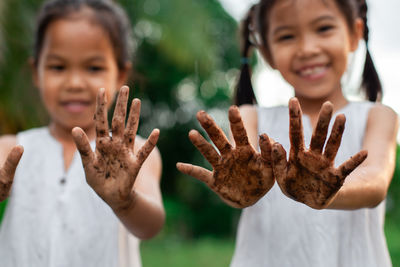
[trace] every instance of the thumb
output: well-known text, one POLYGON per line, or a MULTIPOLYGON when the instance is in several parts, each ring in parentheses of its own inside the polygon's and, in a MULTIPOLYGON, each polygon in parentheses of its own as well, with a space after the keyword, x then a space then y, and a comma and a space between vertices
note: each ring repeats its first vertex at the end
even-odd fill
POLYGON ((272 147, 272 154, 271 152, 273 167, 273 171, 275 178, 279 185, 283 184, 284 181, 286 177, 287 167, 286 152, 282 145, 278 143, 274 143, 272 147))
POLYGON ((76 127, 72 129, 72 134, 74 141, 81 156, 82 162, 85 168, 87 166, 92 162, 93 162, 94 157, 94 153, 91 149, 89 141, 87 136, 84 131, 80 128, 76 127))

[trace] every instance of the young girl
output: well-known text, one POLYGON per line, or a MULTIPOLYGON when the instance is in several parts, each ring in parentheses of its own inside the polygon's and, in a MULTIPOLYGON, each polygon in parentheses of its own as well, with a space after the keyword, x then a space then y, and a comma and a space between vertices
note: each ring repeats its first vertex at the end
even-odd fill
POLYGON ((160 231, 165 217, 159 185, 161 170, 160 153, 154 148, 160 131, 154 130, 146 142, 136 136, 139 118, 140 100, 133 100, 126 127, 125 126, 126 109, 129 93, 126 85, 120 89, 112 122, 111 135, 108 128, 107 111, 117 90, 126 82, 131 65, 129 23, 122 9, 106 0, 55 0, 44 4, 38 20, 33 62, 34 80, 50 117, 49 126, 19 133, 15 136, 5 136, 0 139, 0 194, 0 201, 10 196, 0 231, 0 266, 140 266, 138 239, 149 239, 160 231), (82 159, 82 164, 75 149, 78 148, 82 159))
POLYGON ((346 0, 261 0, 250 12, 244 23, 244 37, 243 56, 248 57, 250 45, 257 47, 270 66, 279 71, 285 80, 293 86, 296 98, 291 99, 288 107, 259 108, 250 104, 254 103, 248 66, 243 67, 237 95, 237 104, 241 105, 242 122, 238 108, 232 107, 229 112, 232 133, 236 146, 231 145, 221 130, 203 110, 198 113, 198 120, 218 149, 219 153, 196 131, 191 131, 189 135, 191 140, 213 167, 212 172, 194 165, 178 163, 178 169, 203 181, 225 201, 235 207, 249 207, 243 210, 239 225, 236 248, 231 266, 339 266, 343 267, 362 266, 391 266, 383 230, 385 207, 385 197, 393 174, 398 123, 396 114, 388 107, 373 102, 381 98, 381 87, 370 56, 367 52, 363 81, 363 87, 370 102, 349 102, 342 93, 341 78, 347 67, 349 53, 355 51, 362 36, 368 42, 368 30, 366 26, 366 5, 364 1, 346 0), (329 126, 331 116, 338 113, 335 123, 329 126), (332 132, 324 149, 328 131, 332 132), (260 147, 261 153, 255 152, 254 147, 260 147), (285 151, 289 151, 288 160, 285 151))

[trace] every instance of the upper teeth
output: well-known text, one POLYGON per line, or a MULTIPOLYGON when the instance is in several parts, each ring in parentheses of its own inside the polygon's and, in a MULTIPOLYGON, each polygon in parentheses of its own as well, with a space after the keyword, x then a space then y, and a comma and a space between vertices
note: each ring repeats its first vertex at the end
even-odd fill
POLYGON ((305 69, 300 72, 301 75, 305 76, 309 75, 313 75, 321 73, 324 69, 325 68, 321 66, 317 66, 319 67, 307 68, 305 69))

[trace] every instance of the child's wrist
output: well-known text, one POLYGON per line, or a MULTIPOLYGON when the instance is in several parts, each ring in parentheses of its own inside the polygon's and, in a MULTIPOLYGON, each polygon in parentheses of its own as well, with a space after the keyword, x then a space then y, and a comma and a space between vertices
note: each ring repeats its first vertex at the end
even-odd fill
POLYGON ((116 214, 120 216, 124 216, 124 215, 129 213, 136 205, 137 199, 138 199, 138 195, 136 191, 134 190, 133 189, 128 199, 118 204, 114 207, 111 207, 116 214))

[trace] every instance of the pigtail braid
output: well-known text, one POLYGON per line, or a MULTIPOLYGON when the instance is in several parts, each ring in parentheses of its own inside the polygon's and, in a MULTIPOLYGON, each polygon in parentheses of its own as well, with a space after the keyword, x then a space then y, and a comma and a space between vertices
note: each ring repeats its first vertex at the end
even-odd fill
POLYGON ((241 42, 241 65, 240 72, 237 85, 235 91, 234 104, 239 106, 245 104, 252 104, 256 103, 256 100, 251 81, 251 72, 249 64, 249 58, 251 54, 251 51, 254 45, 251 40, 252 25, 252 21, 254 12, 256 5, 253 5, 250 9, 248 13, 246 18, 242 21, 241 26, 240 34, 241 42))
POLYGON ((367 23, 367 13, 368 9, 367 5, 366 0, 358 0, 359 8, 359 15, 362 19, 364 23, 364 38, 366 46, 366 56, 362 78, 362 86, 365 91, 368 100, 374 102, 382 98, 382 86, 377 72, 371 56, 368 47, 369 35, 369 31, 367 23))

